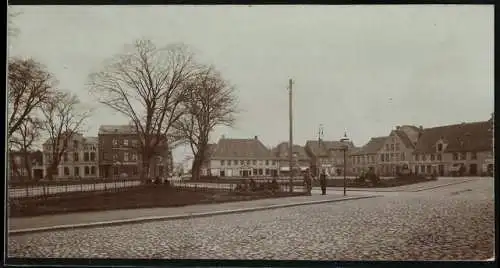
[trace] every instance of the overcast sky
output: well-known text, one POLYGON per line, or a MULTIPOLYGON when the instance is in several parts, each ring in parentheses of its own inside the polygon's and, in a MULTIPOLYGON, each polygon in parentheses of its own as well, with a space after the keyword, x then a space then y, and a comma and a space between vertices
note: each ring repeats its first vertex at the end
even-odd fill
MULTIPOLYGON (((149 38, 158 46, 181 42, 195 49, 199 60, 216 66, 229 81, 236 86, 242 112, 238 115, 238 124, 232 129, 220 128, 210 137, 215 143, 221 136, 243 138, 258 136, 265 145, 272 146, 288 139, 288 102, 287 85, 289 77, 294 79, 294 142, 303 145, 306 140, 317 139, 318 125, 324 124, 324 139, 339 139, 345 131, 357 146, 365 144, 371 137, 387 135, 395 125, 410 124, 427 127, 471 121, 487 120, 493 111, 494 101, 494 6, 384 6, 140 6, 49 6, 11 7, 14 12, 23 12, 12 21, 20 32, 14 40, 9 40, 10 55, 32 57, 44 64, 59 79, 61 88, 73 91, 85 102, 96 105, 85 86, 89 73, 99 69, 104 61, 138 38, 149 38)), ((99 124, 127 124, 126 118, 101 107, 90 120, 87 135, 96 137, 99 124)), ((181 160, 188 149, 177 148, 175 154, 176 161, 181 160)))

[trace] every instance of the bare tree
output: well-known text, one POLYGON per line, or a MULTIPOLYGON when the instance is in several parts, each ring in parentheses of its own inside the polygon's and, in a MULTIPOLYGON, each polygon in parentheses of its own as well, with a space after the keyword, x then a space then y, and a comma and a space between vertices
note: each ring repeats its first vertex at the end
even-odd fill
MULTIPOLYGON (((32 164, 31 153, 34 143, 39 140, 40 136, 40 131, 42 122, 37 118, 32 116, 28 116, 21 124, 19 128, 11 137, 9 142, 13 148, 21 153, 23 159, 23 163, 22 167, 17 166, 12 158, 12 167, 17 174, 17 175, 21 175, 18 171, 21 167, 28 171, 27 176, 28 181, 32 181, 33 177, 31 172, 32 168, 32 164)), ((20 176, 21 178, 24 176, 20 176)))
POLYGON ((177 135, 190 145, 193 154, 192 171, 192 179, 198 179, 200 175, 202 166, 208 155, 208 147, 209 137, 214 128, 221 125, 230 126, 234 124, 237 111, 237 99, 234 92, 234 88, 228 82, 224 80, 219 72, 215 70, 212 66, 208 66, 198 73, 196 77, 190 83, 191 90, 189 90, 190 94, 184 103, 185 112, 179 121, 174 125, 177 131, 177 135))
POLYGON ((8 61, 8 137, 18 130, 34 111, 44 102, 48 101, 55 82, 51 74, 47 72, 41 64, 31 59, 23 59, 15 58, 8 61))
POLYGON ((118 55, 112 58, 101 71, 90 75, 89 84, 91 92, 96 96, 99 102, 124 115, 131 121, 137 133, 139 154, 142 162, 141 173, 142 179, 149 177, 149 171, 153 158, 158 155, 158 146, 164 144, 170 135, 171 127, 182 115, 182 103, 187 95, 185 84, 192 76, 197 67, 193 59, 193 55, 185 45, 170 45, 163 48, 157 48, 150 40, 138 40, 130 52, 118 55))
POLYGON ((42 111, 43 117, 41 124, 43 130, 48 137, 47 141, 44 145, 50 148, 49 165, 47 177, 51 181, 61 161, 62 156, 67 152, 69 143, 76 134, 81 131, 83 124, 90 114, 90 111, 81 108, 81 104, 77 96, 64 92, 57 91, 50 102, 43 103, 42 111))

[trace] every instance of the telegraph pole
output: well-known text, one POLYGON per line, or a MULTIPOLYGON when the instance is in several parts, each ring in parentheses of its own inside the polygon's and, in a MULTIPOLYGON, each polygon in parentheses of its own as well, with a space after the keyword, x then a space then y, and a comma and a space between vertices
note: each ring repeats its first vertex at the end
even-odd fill
POLYGON ((319 157, 321 149, 321 138, 323 134, 323 125, 321 124, 319 125, 318 134, 318 145, 317 162, 316 177, 319 178, 320 172, 321 171, 320 164, 320 157, 319 157))
POLYGON ((292 105, 292 100, 293 92, 292 94, 293 80, 289 78, 289 87, 288 85, 289 93, 289 146, 288 150, 289 162, 290 182, 290 192, 293 192, 293 170, 292 166, 293 162, 293 115, 292 110, 293 112, 292 105))

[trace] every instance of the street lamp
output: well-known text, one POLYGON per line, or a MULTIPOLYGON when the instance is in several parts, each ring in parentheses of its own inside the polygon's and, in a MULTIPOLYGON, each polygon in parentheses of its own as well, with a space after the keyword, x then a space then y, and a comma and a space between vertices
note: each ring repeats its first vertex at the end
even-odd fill
POLYGON ((349 139, 347 136, 346 132, 345 132, 343 137, 340 140, 342 144, 343 142, 342 152, 343 150, 344 166, 344 180, 343 195, 346 196, 346 174, 347 168, 346 153, 349 147, 348 142, 349 144, 349 139))

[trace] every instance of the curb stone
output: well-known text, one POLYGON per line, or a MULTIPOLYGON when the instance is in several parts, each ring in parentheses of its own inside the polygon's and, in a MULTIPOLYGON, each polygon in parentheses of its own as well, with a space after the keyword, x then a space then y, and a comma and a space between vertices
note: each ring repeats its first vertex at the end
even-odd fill
POLYGON ((70 229, 87 228, 91 228, 129 224, 142 223, 155 221, 159 221, 184 219, 188 219, 201 217, 216 216, 230 214, 249 212, 259 211, 282 208, 307 205, 328 203, 345 201, 372 198, 381 197, 381 195, 370 195, 368 196, 359 196, 351 197, 326 200, 310 201, 305 202, 284 204, 247 208, 226 210, 209 212, 181 214, 179 215, 144 217, 131 219, 97 222, 78 224, 64 225, 45 227, 14 230, 8 232, 9 235, 17 235, 42 232, 67 230, 70 229))

